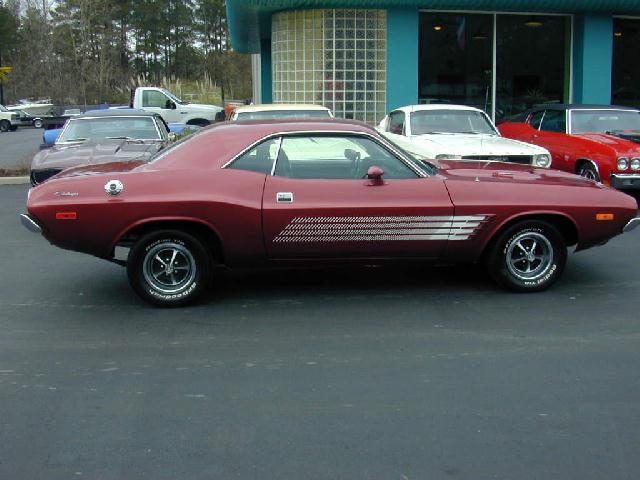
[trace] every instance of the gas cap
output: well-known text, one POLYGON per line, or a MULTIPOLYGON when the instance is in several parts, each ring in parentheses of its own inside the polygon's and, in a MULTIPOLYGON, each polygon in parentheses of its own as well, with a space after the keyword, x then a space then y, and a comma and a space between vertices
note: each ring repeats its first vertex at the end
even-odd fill
POLYGON ((124 186, 122 182, 118 180, 109 180, 105 185, 105 190, 107 194, 114 196, 119 194, 123 191, 124 187, 124 186))

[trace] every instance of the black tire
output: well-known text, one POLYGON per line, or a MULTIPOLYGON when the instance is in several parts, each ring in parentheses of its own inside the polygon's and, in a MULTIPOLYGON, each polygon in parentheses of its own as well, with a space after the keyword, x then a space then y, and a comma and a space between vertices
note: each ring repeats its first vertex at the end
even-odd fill
POLYGON ((7 120, 0 120, 0 131, 2 132, 6 132, 10 130, 11 126, 10 122, 7 120))
POLYGON ((167 307, 181 306, 195 301, 211 283, 212 265, 211 257, 201 241, 193 235, 175 230, 160 230, 141 237, 130 250, 127 261, 127 272, 130 284, 134 290, 142 299, 156 306, 167 307))
POLYGON ((501 233, 492 244, 487 257, 487 267, 490 274, 495 281, 507 289, 520 292, 536 292, 544 290, 551 286, 559 277, 564 269, 567 257, 567 250, 565 240, 558 230, 552 224, 542 221, 522 221, 511 226, 501 233))
POLYGON ((37 118, 35 119, 34 119, 32 123, 35 128, 42 128, 44 125, 44 123, 42 119, 37 118))
POLYGON ((583 162, 580 166, 577 173, 581 176, 598 182, 602 182, 599 174, 595 167, 591 163, 583 162))

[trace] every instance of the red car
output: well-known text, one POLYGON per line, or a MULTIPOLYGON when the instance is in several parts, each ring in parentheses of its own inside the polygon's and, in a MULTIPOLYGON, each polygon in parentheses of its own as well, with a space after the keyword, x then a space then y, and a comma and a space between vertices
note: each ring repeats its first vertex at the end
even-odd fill
POLYGON ((455 161, 432 163, 416 160, 365 124, 353 121, 298 119, 294 121, 260 121, 218 124, 164 150, 148 163, 132 162, 75 167, 30 190, 27 215, 21 215, 25 226, 44 235, 54 245, 126 264, 131 287, 144 299, 159 306, 181 305, 194 300, 209 285, 214 265, 245 266, 350 262, 437 260, 447 262, 485 262, 491 275, 501 284, 516 291, 538 291, 547 288, 559 277, 566 262, 566 247, 576 245, 577 251, 601 244, 638 224, 636 204, 632 197, 575 175, 527 166, 493 162, 455 161), (130 248, 126 262, 117 260, 114 253, 117 245, 130 248))
POLYGON ((640 110, 627 107, 595 105, 538 105, 510 121, 502 123, 498 127, 501 133, 506 137, 531 143, 547 148, 552 154, 552 168, 578 174, 622 190, 640 190, 640 110))

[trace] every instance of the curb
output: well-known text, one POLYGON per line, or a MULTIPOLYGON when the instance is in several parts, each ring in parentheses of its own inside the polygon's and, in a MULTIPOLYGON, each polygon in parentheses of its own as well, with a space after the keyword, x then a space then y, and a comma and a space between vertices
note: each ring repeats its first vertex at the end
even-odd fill
POLYGON ((29 184, 30 182, 30 177, 28 176, 17 176, 13 177, 0 177, 0 185, 12 185, 29 184))

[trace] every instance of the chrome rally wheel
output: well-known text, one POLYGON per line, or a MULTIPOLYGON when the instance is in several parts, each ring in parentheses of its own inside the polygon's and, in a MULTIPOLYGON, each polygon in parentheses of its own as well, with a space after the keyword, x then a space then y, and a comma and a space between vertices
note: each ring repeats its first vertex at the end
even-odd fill
POLYGON ((146 253, 143 263, 143 273, 146 281, 154 288, 158 291, 168 294, 177 294, 184 290, 192 282, 196 275, 197 269, 194 257, 188 249, 183 245, 177 243, 157 244, 146 253))
POLYGON ((553 248, 548 238, 541 234, 536 232, 525 232, 516 237, 510 244, 506 253, 506 262, 509 272, 514 276, 523 280, 534 280, 544 275, 551 267, 553 263, 553 248))

